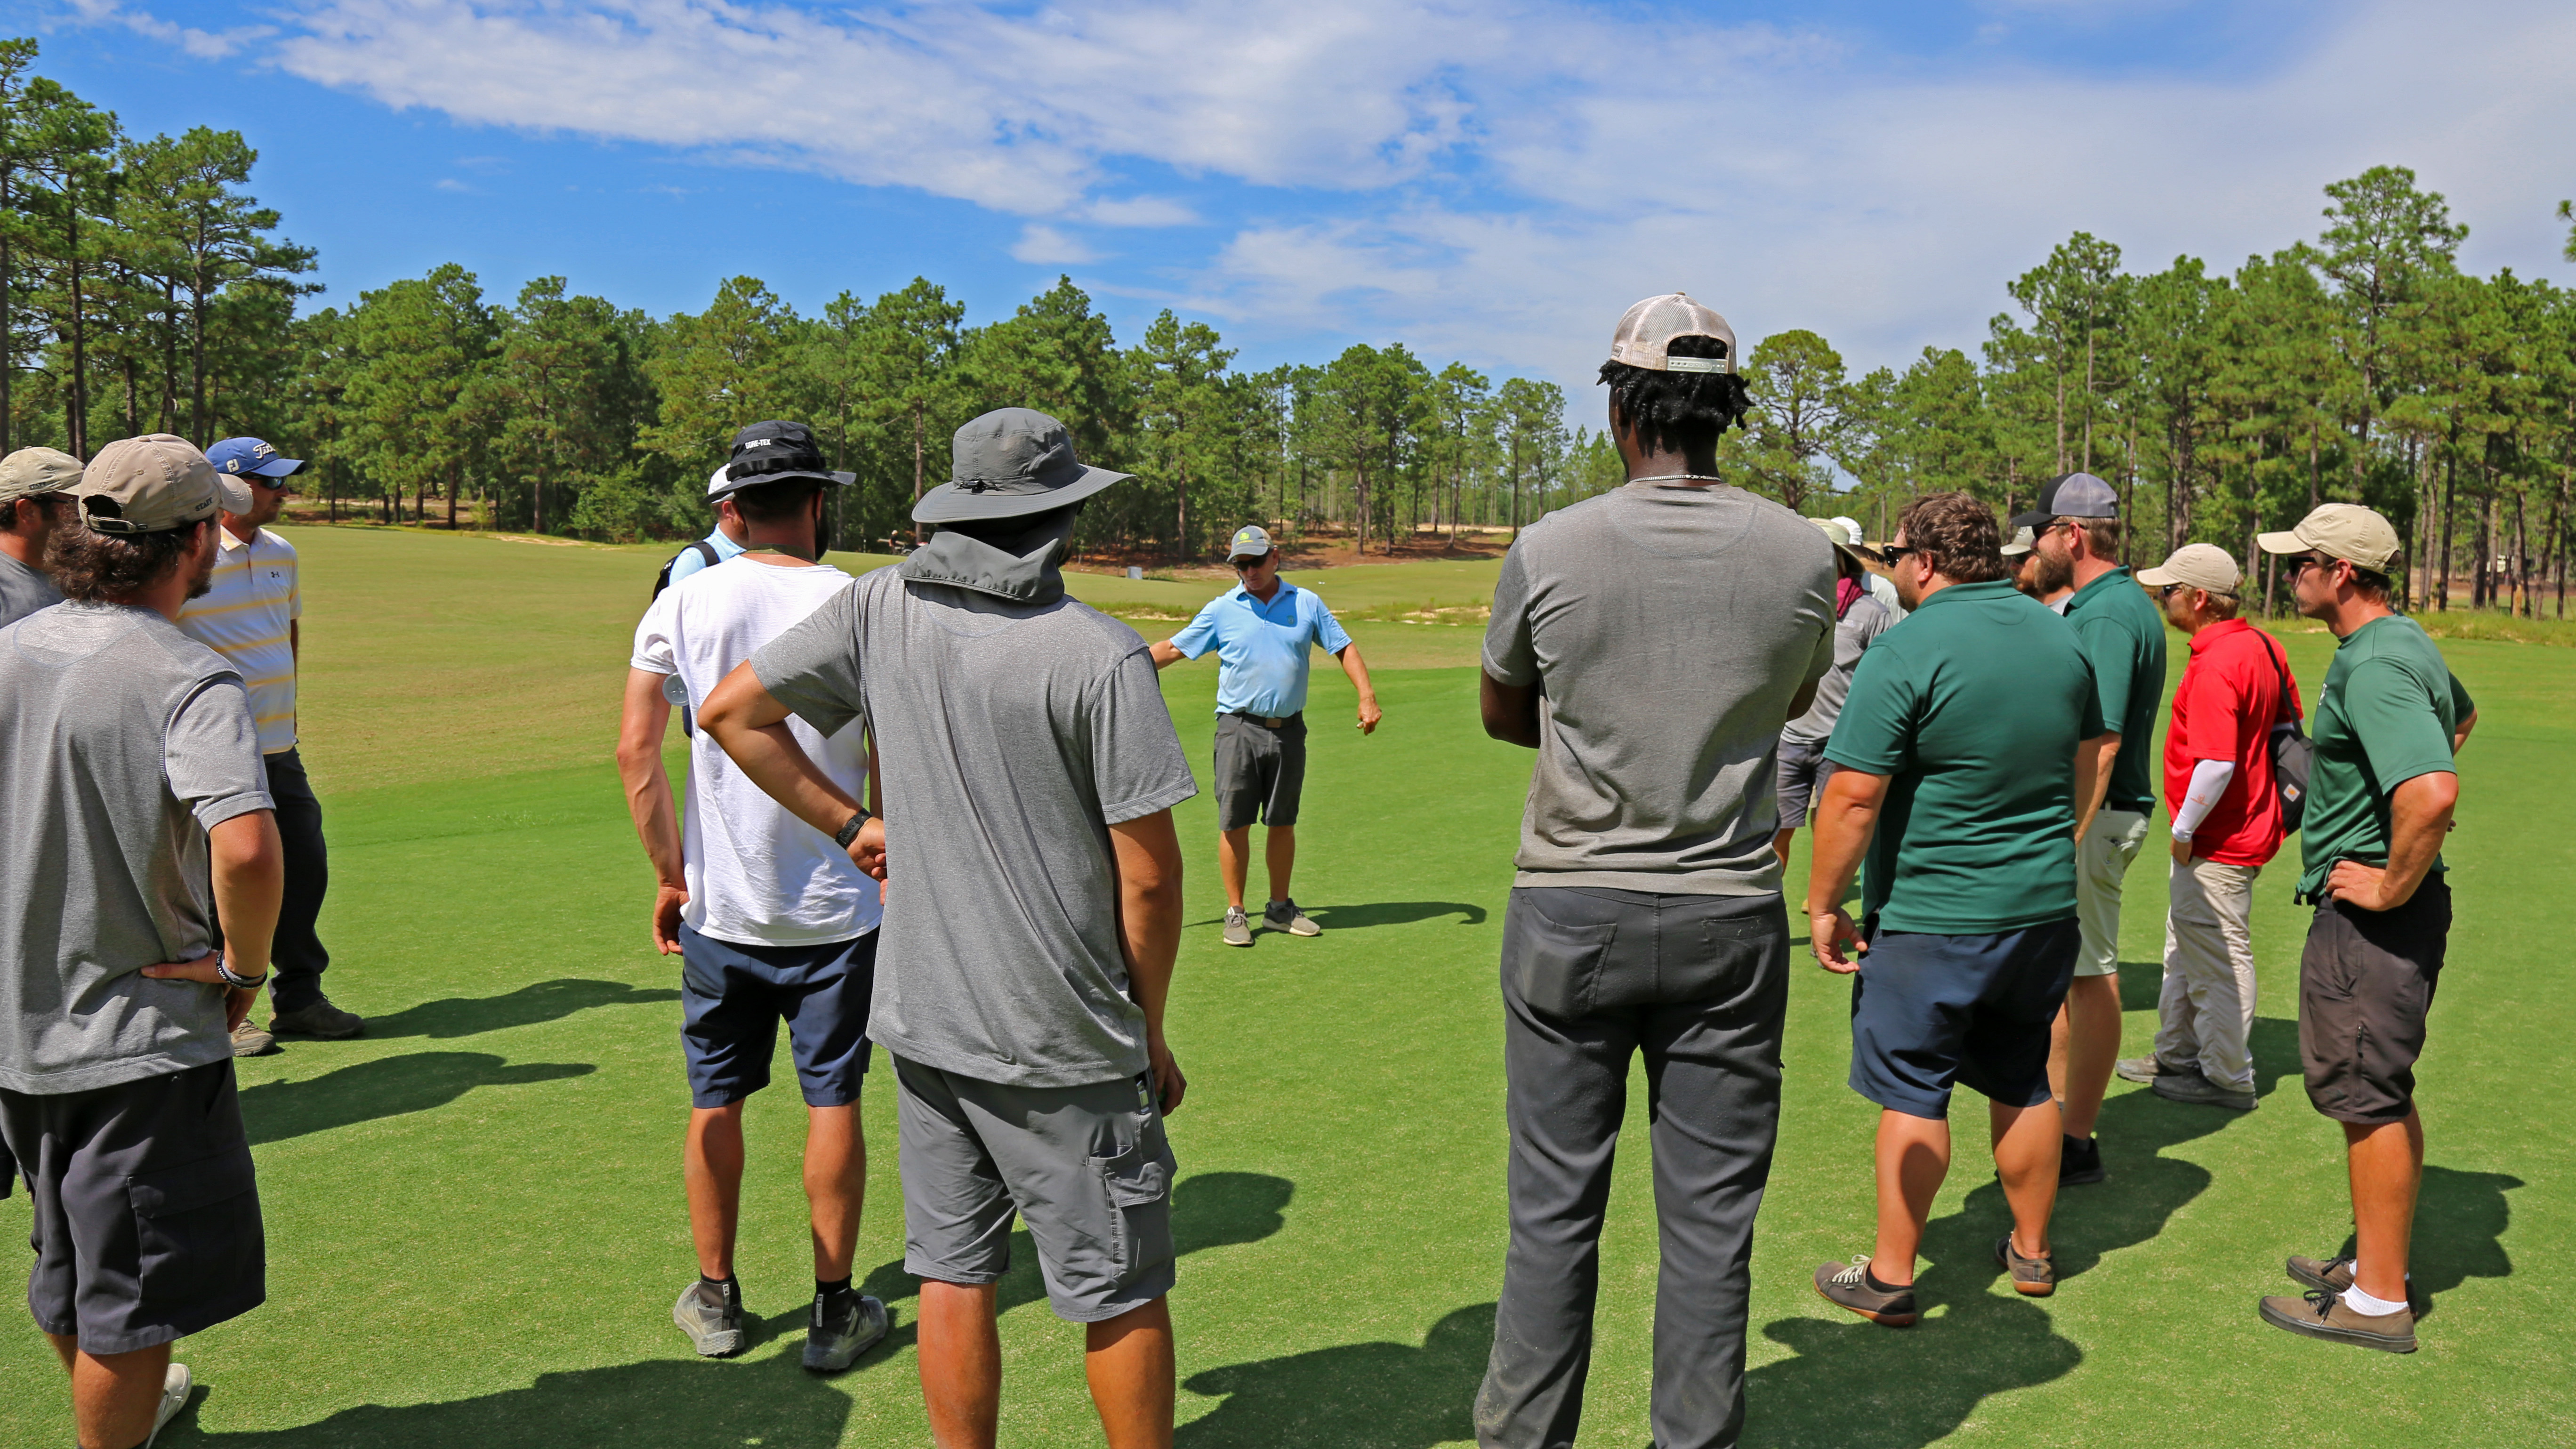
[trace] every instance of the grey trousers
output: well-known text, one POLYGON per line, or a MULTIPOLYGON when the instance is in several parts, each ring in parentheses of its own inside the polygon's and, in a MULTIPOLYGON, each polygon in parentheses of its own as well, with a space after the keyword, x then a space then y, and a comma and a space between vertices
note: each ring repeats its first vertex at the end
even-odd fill
POLYGON ((1560 1449, 1575 1442, 1590 1359, 1602 1229, 1632 1054, 1644 1055, 1659 1241, 1651 1425, 1657 1449, 1726 1449, 1741 1433, 1752 1228, 1772 1161, 1777 1125, 1789 956, 1788 924, 1781 896, 1670 895, 1590 888, 1517 888, 1507 909, 1501 976, 1506 1018, 1511 1236, 1489 1367, 1474 1409, 1478 1443, 1488 1449, 1560 1449))

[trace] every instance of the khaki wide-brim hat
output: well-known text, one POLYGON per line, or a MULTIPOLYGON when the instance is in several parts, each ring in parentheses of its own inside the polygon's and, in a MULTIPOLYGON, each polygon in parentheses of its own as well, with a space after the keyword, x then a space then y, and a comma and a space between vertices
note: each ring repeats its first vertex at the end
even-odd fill
POLYGON ((1863 564, 1883 564, 1883 557, 1871 546, 1859 538, 1857 532, 1840 519, 1809 519, 1828 539, 1838 551, 1863 564))
POLYGON ((2378 512, 2358 504, 2328 503, 2315 508, 2290 531, 2259 534, 2256 542, 2263 551, 2275 554, 2321 553, 2375 572, 2385 571, 2403 547, 2395 528, 2378 512))
POLYGON ((2136 576, 2139 583, 2152 587, 2182 586, 2217 594, 2234 595, 2241 583, 2242 573, 2232 555, 2213 545, 2195 542, 2177 550, 2156 567, 2140 571, 2136 576))

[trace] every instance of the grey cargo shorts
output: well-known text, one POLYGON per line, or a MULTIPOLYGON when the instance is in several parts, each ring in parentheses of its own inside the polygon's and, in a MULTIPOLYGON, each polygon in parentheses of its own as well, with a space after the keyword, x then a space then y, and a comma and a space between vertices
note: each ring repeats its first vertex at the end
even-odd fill
POLYGON ((1219 715, 1216 725, 1214 787, 1218 798, 1221 830, 1243 830, 1258 822, 1270 827, 1291 827, 1297 822, 1306 767, 1306 726, 1300 713, 1274 729, 1237 714, 1219 715))
POLYGON ((1147 1075, 1059 1089, 1012 1086, 969 1078, 895 1056, 900 1162, 906 1229, 905 1271, 917 1277, 961 1286, 994 1283, 1008 1270, 1014 1212, 1032 1233, 1051 1307, 1064 1320, 1089 1323, 1111 1319, 1168 1294, 1175 1281, 1170 1189, 1176 1166, 1147 1075))

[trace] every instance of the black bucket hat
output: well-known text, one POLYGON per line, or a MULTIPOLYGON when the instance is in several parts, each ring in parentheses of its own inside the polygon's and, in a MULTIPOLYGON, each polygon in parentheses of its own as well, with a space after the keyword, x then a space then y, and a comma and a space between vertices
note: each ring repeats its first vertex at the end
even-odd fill
POLYGON ((793 421, 765 421, 748 425, 737 432, 721 486, 711 488, 707 497, 714 499, 746 487, 802 478, 845 487, 855 482, 855 473, 831 471, 809 427, 793 421))
POLYGON ((1084 499, 1134 475, 1084 465, 1078 460, 1065 425, 1051 416, 1029 409, 1012 407, 987 412, 958 428, 953 440, 953 480, 927 491, 911 513, 918 523, 940 524, 1015 517, 1050 511, 1084 499))

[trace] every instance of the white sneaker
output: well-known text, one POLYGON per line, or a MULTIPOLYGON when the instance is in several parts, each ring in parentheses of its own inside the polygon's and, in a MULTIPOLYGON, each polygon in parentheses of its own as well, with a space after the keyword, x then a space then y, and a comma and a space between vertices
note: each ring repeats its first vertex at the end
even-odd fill
POLYGON ((193 1389, 192 1375, 185 1364, 173 1362, 167 1366, 163 1391, 151 1432, 144 1443, 143 1449, 150 1449, 159 1432, 185 1408, 193 1389))

